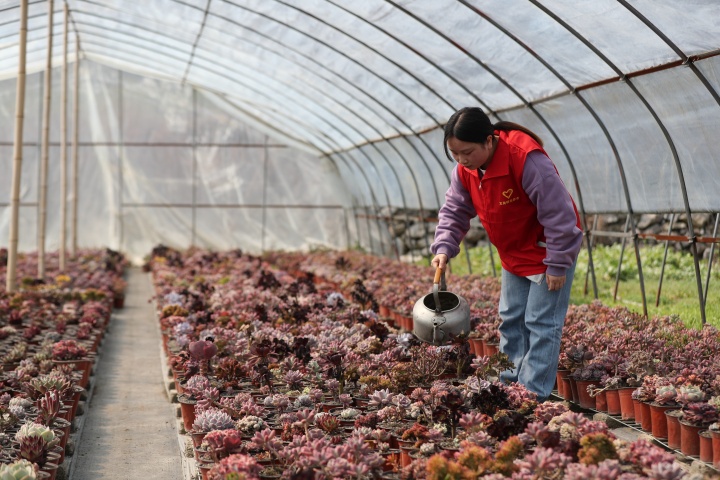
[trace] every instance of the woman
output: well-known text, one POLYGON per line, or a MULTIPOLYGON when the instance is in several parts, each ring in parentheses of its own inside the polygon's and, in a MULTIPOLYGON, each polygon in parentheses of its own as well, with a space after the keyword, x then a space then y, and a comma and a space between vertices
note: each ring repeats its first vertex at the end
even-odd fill
POLYGON ((455 112, 444 129, 444 150, 449 159, 457 161, 443 207, 439 210, 439 222, 431 250, 435 256, 431 263, 437 268, 445 268, 448 261, 459 253, 459 245, 468 230, 470 219, 478 215, 502 262, 502 282, 499 311, 502 322, 500 326, 500 348, 515 365, 515 369, 501 373, 502 380, 518 382, 537 394, 539 402, 547 399, 555 382, 562 330, 569 300, 576 259, 582 243, 582 232, 577 210, 554 165, 542 147, 542 141, 536 134, 524 127, 510 122, 499 122, 493 125, 480 108, 467 107, 455 112))

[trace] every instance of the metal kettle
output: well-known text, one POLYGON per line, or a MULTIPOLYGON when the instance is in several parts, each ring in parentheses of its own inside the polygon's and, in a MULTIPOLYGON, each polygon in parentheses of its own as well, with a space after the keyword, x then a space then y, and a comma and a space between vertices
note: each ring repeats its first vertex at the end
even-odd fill
POLYGON ((419 299, 415 304, 412 312, 414 328, 413 333, 419 340, 436 345, 443 345, 449 340, 451 335, 457 335, 470 332, 470 307, 466 300, 462 297, 447 291, 444 270, 437 267, 434 278, 432 292, 419 299))

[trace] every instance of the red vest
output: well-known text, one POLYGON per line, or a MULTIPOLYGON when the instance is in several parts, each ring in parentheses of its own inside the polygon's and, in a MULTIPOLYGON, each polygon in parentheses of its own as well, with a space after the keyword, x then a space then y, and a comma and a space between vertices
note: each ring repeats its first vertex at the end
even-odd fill
MULTIPOLYGON (((520 131, 514 130, 509 132, 495 131, 499 138, 492 160, 481 181, 477 170, 472 171, 458 164, 458 174, 463 185, 470 194, 475 209, 491 242, 497 249, 504 269, 518 276, 525 276, 545 273, 547 266, 542 262, 546 257, 546 248, 537 242, 545 243, 544 229, 537 219, 537 209, 522 188, 522 179, 526 157, 531 151, 538 150, 546 154, 542 147, 530 136, 520 131)), ((573 201, 578 226, 580 229, 580 218, 573 201)))

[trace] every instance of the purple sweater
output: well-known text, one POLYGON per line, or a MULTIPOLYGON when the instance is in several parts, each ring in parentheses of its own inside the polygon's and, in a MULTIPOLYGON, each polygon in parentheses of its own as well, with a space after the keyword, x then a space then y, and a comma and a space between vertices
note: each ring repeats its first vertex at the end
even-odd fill
MULTIPOLYGON (((522 186, 531 201, 536 207, 538 220, 543 227, 547 246, 546 257, 543 262, 547 267, 547 274, 555 276, 564 276, 566 270, 574 263, 580 250, 583 236, 582 232, 576 225, 577 220, 570 195, 549 158, 540 151, 533 151, 527 155, 522 178, 522 186)), ((470 194, 464 187, 459 178, 456 165, 452 172, 451 184, 445 195, 445 203, 439 211, 439 220, 431 250, 433 254, 445 254, 451 259, 459 253, 460 243, 469 229, 471 219, 477 215, 472 202, 470 194)))

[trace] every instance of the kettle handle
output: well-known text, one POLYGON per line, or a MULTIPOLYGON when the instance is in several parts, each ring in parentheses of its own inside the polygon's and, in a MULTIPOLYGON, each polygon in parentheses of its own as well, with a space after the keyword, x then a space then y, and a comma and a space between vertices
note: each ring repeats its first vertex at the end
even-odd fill
POLYGON ((433 282, 433 284, 438 284, 439 286, 439 290, 441 291, 445 291, 447 290, 445 278, 445 270, 439 267, 436 270, 433 282))

